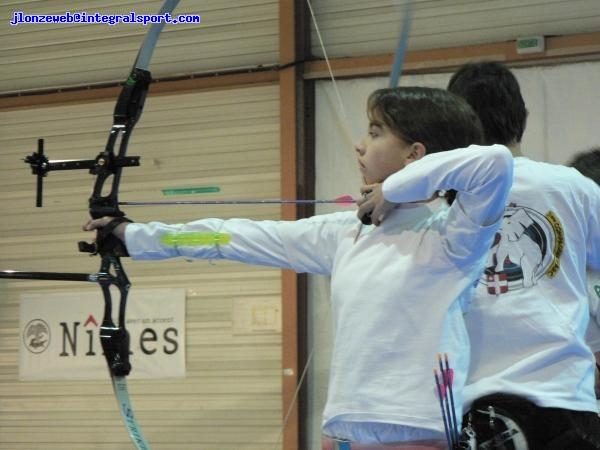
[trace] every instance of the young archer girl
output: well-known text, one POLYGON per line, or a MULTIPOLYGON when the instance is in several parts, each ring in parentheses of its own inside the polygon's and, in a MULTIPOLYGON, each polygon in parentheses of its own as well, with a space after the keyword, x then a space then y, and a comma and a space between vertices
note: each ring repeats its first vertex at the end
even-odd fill
MULTIPOLYGON (((295 221, 255 221, 244 219, 202 219, 183 224, 147 223, 120 223, 112 232, 123 241, 133 259, 163 259, 177 257, 217 260, 221 258, 330 276, 334 338, 328 394, 323 416, 324 447, 344 441, 353 449, 446 449, 446 439, 432 373, 439 353, 447 353, 453 365, 456 415, 461 417, 461 391, 469 362, 469 344, 461 311, 482 271, 485 256, 500 222, 512 175, 512 157, 504 146, 478 147, 482 134, 478 118, 462 99, 441 89, 404 87, 374 91, 368 101, 369 133, 355 148, 359 167, 368 186, 362 186, 365 197, 360 202, 359 217, 371 216, 374 224, 364 226, 353 211, 319 215, 295 221), (229 242, 200 247, 186 245, 170 246, 161 241, 161 235, 186 232, 219 233, 229 236, 229 242), (456 198, 450 207, 439 191, 456 191, 456 198), (380 196, 386 199, 385 208, 373 207, 380 196), (387 220, 377 227, 384 213, 387 220)), ((83 228, 89 230, 105 227, 113 219, 108 217, 89 221, 83 228)))

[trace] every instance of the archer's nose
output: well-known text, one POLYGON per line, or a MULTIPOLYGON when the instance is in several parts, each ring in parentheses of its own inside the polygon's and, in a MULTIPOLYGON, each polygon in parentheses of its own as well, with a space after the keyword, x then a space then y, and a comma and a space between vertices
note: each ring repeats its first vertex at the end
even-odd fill
POLYGON ((355 152, 360 156, 364 156, 364 155, 366 151, 366 147, 363 140, 362 140, 358 142, 356 142, 354 148, 355 148, 355 152))

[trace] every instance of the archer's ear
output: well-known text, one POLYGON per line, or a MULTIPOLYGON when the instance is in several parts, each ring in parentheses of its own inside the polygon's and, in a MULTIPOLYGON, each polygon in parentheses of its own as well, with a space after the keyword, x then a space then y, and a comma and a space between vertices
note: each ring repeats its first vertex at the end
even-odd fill
POLYGON ((420 142, 416 142, 412 144, 411 143, 410 150, 411 150, 409 155, 407 159, 409 161, 416 161, 424 157, 427 153, 425 146, 421 143, 420 142))

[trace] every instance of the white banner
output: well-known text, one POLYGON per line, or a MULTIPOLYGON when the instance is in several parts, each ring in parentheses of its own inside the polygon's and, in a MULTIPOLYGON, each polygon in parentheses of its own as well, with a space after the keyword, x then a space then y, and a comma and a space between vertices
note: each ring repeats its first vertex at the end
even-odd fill
MULTIPOLYGON (((106 379, 108 370, 100 342, 99 332, 104 313, 104 300, 99 289, 98 292, 23 294, 20 300, 20 351, 19 378, 26 381, 41 380, 61 380, 106 379)), ((132 368, 130 377, 134 379, 163 378, 185 378, 185 289, 132 289, 128 297, 125 319, 130 338, 130 361, 132 368)), ((119 293, 115 290, 113 297, 113 323, 118 324, 119 293)))

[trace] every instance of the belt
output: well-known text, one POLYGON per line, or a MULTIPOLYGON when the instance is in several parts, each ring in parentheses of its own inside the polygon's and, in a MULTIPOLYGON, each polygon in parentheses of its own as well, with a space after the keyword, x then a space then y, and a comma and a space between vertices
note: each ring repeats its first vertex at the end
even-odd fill
POLYGON ((380 444, 364 444, 330 438, 328 437, 322 437, 322 450, 437 450, 446 449, 447 445, 445 441, 416 441, 400 443, 380 444))

